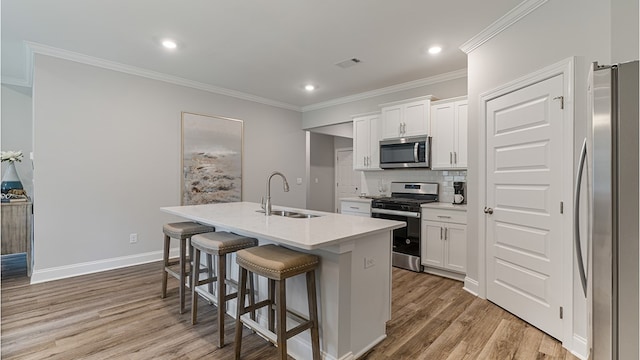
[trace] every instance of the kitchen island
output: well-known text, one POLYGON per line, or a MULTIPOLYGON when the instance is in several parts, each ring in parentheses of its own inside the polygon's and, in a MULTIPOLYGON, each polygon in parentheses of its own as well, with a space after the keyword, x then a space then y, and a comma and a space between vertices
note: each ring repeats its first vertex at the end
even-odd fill
MULTIPOLYGON (((276 215, 266 216, 260 212, 260 204, 247 202, 169 207, 162 207, 162 211, 205 224, 215 226, 217 231, 230 231, 238 234, 258 238, 260 245, 272 243, 320 256, 320 268, 317 273, 319 318, 321 351, 325 359, 353 359, 359 357, 386 337, 386 325, 391 313, 391 231, 406 225, 402 222, 280 207, 273 209, 294 211, 317 216, 308 218, 292 218, 276 215)), ((295 311, 306 316, 307 312, 305 281, 303 277, 295 277, 288 281, 287 305, 295 311)), ((310 340, 308 331, 288 340, 288 353, 297 359, 307 358, 310 353, 310 340)), ((267 282, 261 278, 256 290, 261 299, 266 298, 267 282)), ((228 304, 228 313, 234 317, 236 305, 234 300, 228 304)), ((257 321, 266 327, 266 313, 258 313, 257 321)), ((231 272, 237 279, 237 269, 231 272)), ((231 263, 236 268, 234 259, 231 263)))

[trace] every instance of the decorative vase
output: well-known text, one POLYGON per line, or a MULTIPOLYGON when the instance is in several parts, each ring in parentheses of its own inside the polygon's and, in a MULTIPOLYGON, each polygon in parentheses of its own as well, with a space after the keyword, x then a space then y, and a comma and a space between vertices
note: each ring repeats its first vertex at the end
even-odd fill
POLYGON ((23 187, 15 167, 15 162, 9 162, 9 164, 6 168, 0 186, 2 193, 7 193, 11 190, 17 189, 22 191, 23 187))

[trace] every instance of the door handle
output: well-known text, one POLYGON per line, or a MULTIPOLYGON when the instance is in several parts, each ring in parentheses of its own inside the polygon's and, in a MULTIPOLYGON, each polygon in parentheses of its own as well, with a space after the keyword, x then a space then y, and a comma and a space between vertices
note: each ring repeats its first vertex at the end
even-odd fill
POLYGON ((493 214, 493 209, 489 207, 485 207, 484 209, 484 213, 487 214, 493 214))
POLYGON ((450 152, 450 164, 453 164, 452 156, 452 152, 450 152))
POLYGON ((445 227, 444 230, 444 240, 447 240, 448 234, 448 228, 445 227))
POLYGON ((582 256, 580 233, 580 191, 582 180, 583 171, 587 153, 587 139, 585 138, 582 146, 576 178, 576 183, 574 193, 574 247, 576 252, 577 262, 581 283, 585 297, 587 296, 587 277, 586 270, 582 256))
POLYGON ((440 238, 442 241, 443 237, 443 227, 440 227, 440 238))
POLYGON ((453 152, 454 159, 453 163, 456 164, 457 164, 457 152, 453 152))

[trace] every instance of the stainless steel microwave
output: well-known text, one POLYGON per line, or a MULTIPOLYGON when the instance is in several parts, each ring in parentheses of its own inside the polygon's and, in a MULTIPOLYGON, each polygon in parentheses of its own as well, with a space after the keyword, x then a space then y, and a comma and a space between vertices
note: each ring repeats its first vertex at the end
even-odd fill
POLYGON ((430 137, 413 137, 411 138, 404 138, 380 141, 380 168, 385 169, 416 168, 430 168, 430 137))

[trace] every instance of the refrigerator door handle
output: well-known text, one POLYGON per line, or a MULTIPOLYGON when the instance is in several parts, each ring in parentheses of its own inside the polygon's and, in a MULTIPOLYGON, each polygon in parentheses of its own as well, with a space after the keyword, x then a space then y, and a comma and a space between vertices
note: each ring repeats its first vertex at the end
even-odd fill
POLYGON ((581 283, 585 297, 587 296, 587 282, 586 271, 582 255, 580 232, 580 191, 582 180, 583 172, 587 154, 587 139, 585 138, 582 146, 576 178, 576 183, 574 193, 574 246, 577 258, 579 274, 580 275, 581 283))

